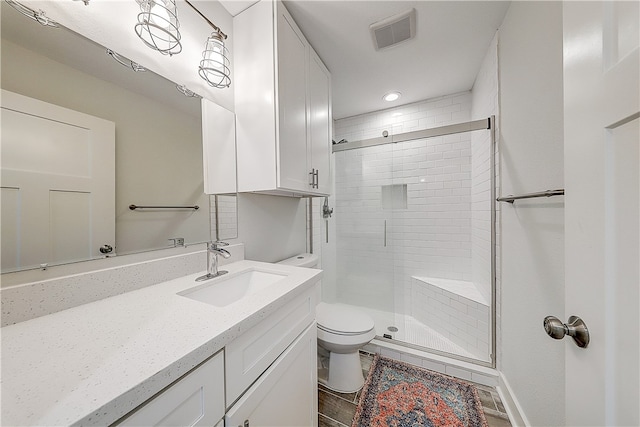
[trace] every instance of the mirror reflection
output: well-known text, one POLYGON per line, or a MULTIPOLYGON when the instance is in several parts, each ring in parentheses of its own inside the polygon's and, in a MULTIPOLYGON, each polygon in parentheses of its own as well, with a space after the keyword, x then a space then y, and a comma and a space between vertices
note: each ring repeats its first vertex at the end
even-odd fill
POLYGON ((238 234, 237 207, 237 198, 235 194, 229 195, 212 195, 211 206, 213 221, 215 224, 216 240, 220 241, 237 238, 238 234))
MULTIPOLYGON (((114 143, 111 154, 100 153, 92 147, 96 140, 85 126, 72 121, 62 126, 55 116, 38 116, 38 121, 48 125, 34 133, 32 123, 13 120, 14 126, 5 126, 5 119, 16 112, 2 104, 2 273, 56 264, 165 248, 180 244, 188 245, 211 240, 209 196, 204 194, 203 185, 200 98, 186 96, 178 91, 175 84, 149 71, 138 72, 115 61, 105 48, 64 28, 45 27, 25 18, 2 1, 2 65, 1 87, 21 99, 46 103, 47 108, 94 118, 113 125, 114 143), (99 194, 82 186, 66 186, 69 180, 86 181, 99 167, 109 163, 109 156, 114 156, 115 170, 106 180, 115 190, 115 194, 99 194), (39 190, 40 201, 30 205, 25 204, 27 190, 23 181, 52 184, 39 190), (5 185, 17 169, 26 177, 19 184, 5 185), (130 210, 131 204, 147 206, 169 206, 173 208, 142 209, 130 210), (115 207, 106 208, 94 202, 105 200, 115 207), (62 155, 58 144, 67 144, 67 151, 62 155), (53 183, 52 176, 66 184, 53 183), (51 152, 56 152, 61 159, 52 158, 51 152), (182 206, 198 206, 199 209, 186 209, 182 206)), ((22 111, 18 116, 23 118, 29 115, 22 111)))

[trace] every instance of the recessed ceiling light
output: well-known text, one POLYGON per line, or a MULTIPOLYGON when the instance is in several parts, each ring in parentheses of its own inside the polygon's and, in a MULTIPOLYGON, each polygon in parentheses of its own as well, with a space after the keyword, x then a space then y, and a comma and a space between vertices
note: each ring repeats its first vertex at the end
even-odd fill
POLYGON ((395 101, 400 98, 401 94, 398 92, 391 92, 389 93, 388 93, 383 96, 383 100, 390 102, 395 101))

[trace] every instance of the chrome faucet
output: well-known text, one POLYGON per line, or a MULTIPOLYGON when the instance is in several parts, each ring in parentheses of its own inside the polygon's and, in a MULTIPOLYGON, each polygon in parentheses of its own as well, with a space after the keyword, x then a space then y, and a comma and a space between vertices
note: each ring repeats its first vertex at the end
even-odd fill
POLYGON ((207 274, 196 278, 196 281, 203 281, 211 279, 229 273, 225 270, 218 270, 218 255, 220 255, 226 259, 230 258, 231 254, 226 250, 218 246, 228 246, 228 243, 219 241, 207 243, 207 274))

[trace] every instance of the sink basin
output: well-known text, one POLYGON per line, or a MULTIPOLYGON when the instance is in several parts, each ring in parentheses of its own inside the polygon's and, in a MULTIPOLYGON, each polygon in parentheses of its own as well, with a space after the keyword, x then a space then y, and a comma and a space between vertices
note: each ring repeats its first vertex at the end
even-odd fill
POLYGON ((218 307, 224 307, 233 303, 247 296, 257 292, 281 280, 288 275, 251 269, 213 279, 207 283, 194 287, 178 293, 179 295, 218 307))

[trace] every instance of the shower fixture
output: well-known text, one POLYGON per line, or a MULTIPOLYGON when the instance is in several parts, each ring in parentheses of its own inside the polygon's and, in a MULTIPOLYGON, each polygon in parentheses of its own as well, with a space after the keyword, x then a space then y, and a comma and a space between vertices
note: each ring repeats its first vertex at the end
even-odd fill
POLYGON ((40 10, 36 11, 13 0, 5 0, 8 4, 20 13, 29 18, 41 24, 41 25, 55 28, 59 28, 59 24, 53 20, 47 17, 44 11, 40 10))
POLYGON ((324 199, 323 210, 323 218, 326 219, 330 218, 332 216, 333 212, 333 208, 329 208, 328 201, 328 197, 325 197, 324 199))

